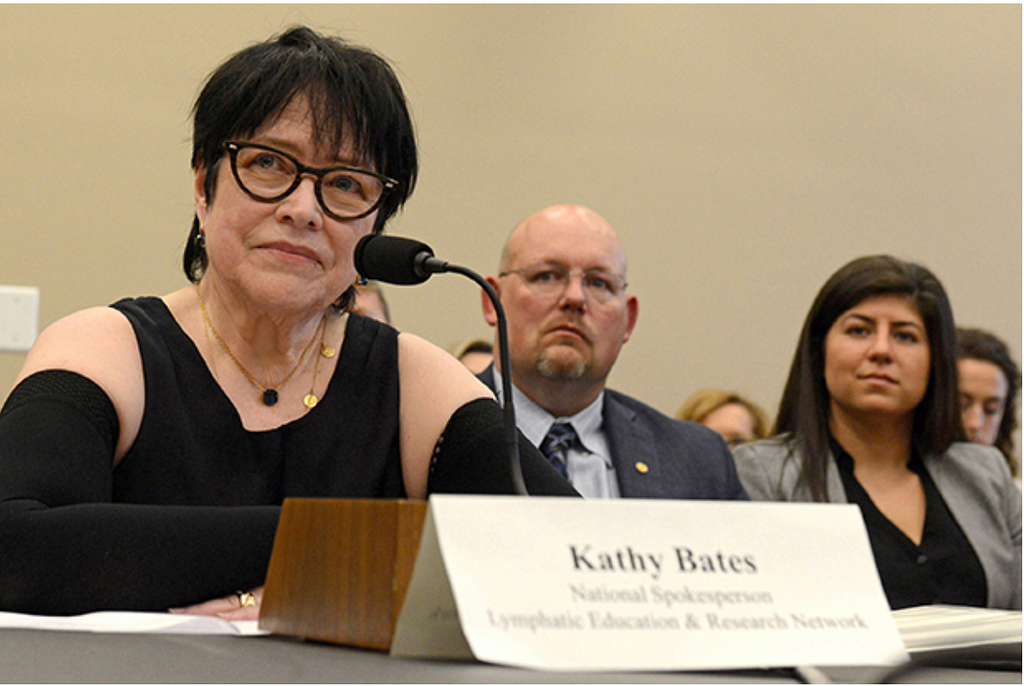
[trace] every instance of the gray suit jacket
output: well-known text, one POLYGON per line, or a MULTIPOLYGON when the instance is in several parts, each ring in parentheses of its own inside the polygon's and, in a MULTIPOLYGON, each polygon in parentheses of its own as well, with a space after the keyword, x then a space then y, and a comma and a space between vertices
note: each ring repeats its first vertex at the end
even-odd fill
MULTIPOLYGON (((621 497, 702 500, 749 500, 739 480, 731 452, 722 438, 715 432, 699 424, 672 419, 651 407, 626 395, 605 389, 602 427, 608 441, 621 497), (637 467, 641 463, 647 467, 645 471, 637 467)), ((492 391, 496 390, 492 366, 477 375, 492 391)))
MULTIPOLYGON (((953 443, 944 455, 926 455, 923 462, 937 488, 977 554, 985 571, 988 589, 988 607, 1021 609, 1021 585, 1022 499, 1003 455, 995 449, 967 443, 953 443)), ((777 438, 740 446, 734 451, 740 478, 753 500, 810 502, 808 491, 799 482, 799 456, 790 456, 786 444, 777 438)), ((827 463, 826 479, 830 502, 848 502, 834 458, 827 463)))

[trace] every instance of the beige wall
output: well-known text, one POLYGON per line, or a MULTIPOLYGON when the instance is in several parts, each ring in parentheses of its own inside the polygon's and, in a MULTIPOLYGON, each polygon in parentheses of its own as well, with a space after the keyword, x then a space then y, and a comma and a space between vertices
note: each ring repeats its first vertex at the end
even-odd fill
MULTIPOLYGON (((591 205, 616 227, 630 254, 630 287, 642 302, 639 325, 613 373, 612 384, 671 414, 691 391, 708 384, 737 389, 774 410, 806 309, 825 278, 854 256, 883 251, 922 262, 937 272, 951 294, 959 323, 985 326, 1008 340, 1018 360, 1021 352, 1021 7, 1017 5, 800 6, 666 5, 10 6, 0 6, 0 192, 3 226, 0 283, 41 287, 43 326, 76 309, 129 295, 166 293, 183 285, 179 255, 191 218, 188 110, 203 77, 231 52, 300 21, 368 45, 392 59, 408 92, 422 147, 422 176, 418 191, 390 231, 427 240, 443 258, 492 274, 503 238, 520 218, 550 203, 575 202, 591 205)), ((452 274, 415 288, 387 289, 396 324, 448 347, 468 335, 489 335, 473 283, 452 274)), ((24 357, 0 352, 0 391, 6 393, 24 357)))

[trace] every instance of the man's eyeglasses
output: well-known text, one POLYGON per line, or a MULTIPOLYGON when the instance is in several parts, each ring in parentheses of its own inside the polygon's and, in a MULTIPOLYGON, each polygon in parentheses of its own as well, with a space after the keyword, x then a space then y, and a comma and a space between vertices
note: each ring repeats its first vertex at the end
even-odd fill
POLYGON ((569 270, 549 264, 542 264, 500 273, 499 279, 514 274, 519 275, 530 289, 540 296, 554 298, 559 297, 565 292, 573 276, 579 276, 585 294, 595 302, 605 304, 618 297, 623 293, 627 285, 624 279, 620 276, 597 270, 582 272, 569 270))
POLYGON ((377 209, 385 196, 398 185, 397 181, 370 171, 344 166, 319 169, 306 166, 290 155, 268 146, 251 143, 226 142, 224 146, 230 156, 232 172, 240 188, 253 199, 264 202, 277 202, 287 197, 299 186, 303 175, 315 176, 315 193, 319 203, 327 215, 339 220, 349 220, 365 217, 377 209))

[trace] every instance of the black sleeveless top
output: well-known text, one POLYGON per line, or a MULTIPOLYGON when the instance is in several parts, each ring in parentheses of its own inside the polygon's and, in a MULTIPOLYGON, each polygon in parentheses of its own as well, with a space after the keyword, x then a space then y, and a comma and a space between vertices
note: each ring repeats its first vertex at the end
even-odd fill
MULTIPOLYGON (((404 497, 398 438, 399 389, 396 330, 371 320, 350 315, 336 369, 319 404, 300 418, 274 430, 255 432, 245 430, 235 409, 210 374, 202 357, 161 300, 152 297, 120 301, 113 306, 129 318, 137 335, 145 377, 145 411, 136 443, 115 470, 110 469, 118 427, 114 406, 101 388, 81 374, 57 369, 32 374, 18 385, 0 412, 0 610, 41 614, 77 614, 99 610, 167 610, 226 596, 264 583, 284 497, 404 497)), ((433 455, 428 482, 430 492, 513 493, 502 412, 496 401, 482 397, 455 410, 433 455)), ((524 478, 532 494, 576 495, 569 485, 523 436, 518 437, 524 478)))
POLYGON ((337 366, 325 394, 316 407, 297 420, 270 431, 246 431, 234 406, 218 385, 192 340, 184 333, 161 298, 147 297, 120 300, 112 305, 129 319, 138 338, 145 378, 145 410, 138 437, 113 474, 113 501, 123 503, 209 505, 280 505, 285 497, 405 497, 399 451, 399 386, 396 330, 373 320, 350 314, 337 366))

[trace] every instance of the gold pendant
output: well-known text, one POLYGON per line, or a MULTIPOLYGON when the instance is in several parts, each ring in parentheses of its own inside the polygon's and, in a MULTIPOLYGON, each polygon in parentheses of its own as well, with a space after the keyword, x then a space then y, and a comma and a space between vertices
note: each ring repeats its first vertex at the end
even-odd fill
POLYGON ((332 347, 326 344, 322 343, 321 348, 321 355, 326 358, 331 358, 336 354, 336 350, 332 347))
POLYGON ((313 409, 318 403, 318 398, 314 394, 310 393, 304 397, 303 401, 305 406, 309 409, 313 409))

